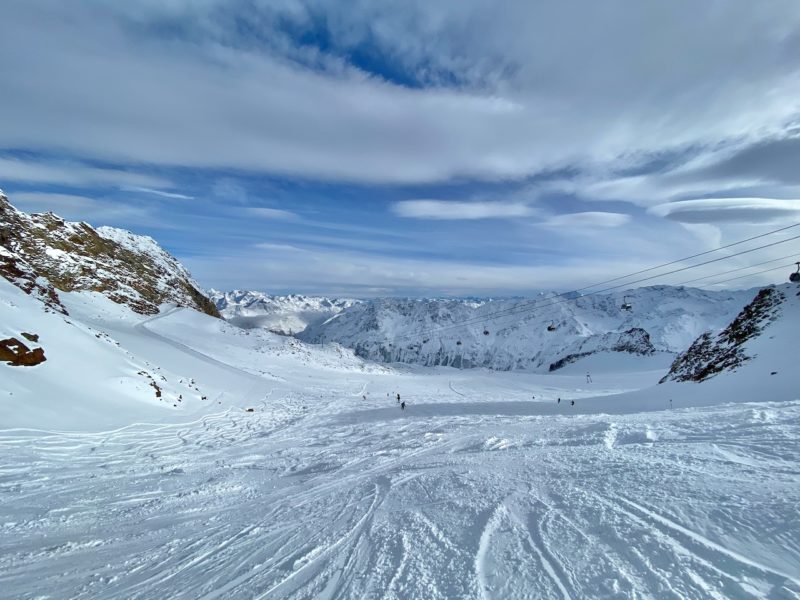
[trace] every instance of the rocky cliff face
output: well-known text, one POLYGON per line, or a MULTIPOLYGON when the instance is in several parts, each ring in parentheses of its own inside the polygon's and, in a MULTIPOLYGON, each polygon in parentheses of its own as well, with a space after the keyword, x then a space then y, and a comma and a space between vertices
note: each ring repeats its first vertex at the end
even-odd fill
POLYGON ((610 332, 605 334, 593 336, 581 341, 576 352, 567 355, 553 363, 549 367, 549 371, 555 371, 582 358, 601 352, 621 352, 643 356, 654 355, 658 351, 652 343, 648 332, 640 328, 632 328, 624 332, 610 332))
POLYGON ((102 293, 115 302, 127 305, 136 312, 143 314, 156 314, 161 303, 171 302, 216 316, 220 316, 213 303, 205 296, 184 267, 149 237, 136 235, 123 230, 106 227, 95 229, 86 223, 67 222, 53 213, 27 214, 15 209, 0 192, 0 274, 26 292, 39 298, 52 310, 66 312, 59 299, 57 291, 92 291, 102 293))
POLYGON ((786 299, 785 294, 775 287, 761 289, 756 296, 735 318, 726 328, 716 335, 709 332, 702 335, 683 353, 676 358, 667 375, 662 378, 660 382, 673 381, 684 382, 688 381, 701 382, 725 371, 733 371, 754 357, 746 352, 746 343, 761 335, 763 331, 779 318, 782 306, 786 299))

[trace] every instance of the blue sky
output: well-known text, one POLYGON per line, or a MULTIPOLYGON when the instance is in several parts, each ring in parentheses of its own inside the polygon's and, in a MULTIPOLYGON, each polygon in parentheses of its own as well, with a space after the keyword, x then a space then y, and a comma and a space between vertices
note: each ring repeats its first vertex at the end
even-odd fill
MULTIPOLYGON (((0 186, 19 208, 121 227, 152 236, 187 264, 203 287, 346 295, 519 295, 546 289, 570 289, 800 221, 800 6, 795 1, 698 3, 562 2, 462 2, 457 11, 446 1, 348 2, 231 0, 107 1, 8 0, 4 5, 4 34, 0 39, 0 109, 0 186)), ((796 242, 723 264, 719 271, 800 251, 796 242)), ((775 274, 737 281, 739 286, 767 283, 775 274)))

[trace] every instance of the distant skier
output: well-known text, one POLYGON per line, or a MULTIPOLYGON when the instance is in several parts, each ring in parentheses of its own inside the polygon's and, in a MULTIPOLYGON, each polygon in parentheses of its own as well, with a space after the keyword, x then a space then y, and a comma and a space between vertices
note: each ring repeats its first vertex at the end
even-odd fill
POLYGON ((574 400, 571 400, 571 406, 574 406, 575 402, 574 400))
POLYGON ((558 396, 557 403, 560 404, 561 400, 560 396, 559 398, 558 396))
POLYGON ((399 403, 401 402, 401 398, 399 393, 396 394, 397 402, 399 403))
POLYGON ((670 405, 670 409, 674 408, 673 407, 673 401, 670 397, 669 401, 670 405))
POLYGON ((400 407, 401 405, 401 410, 404 410, 405 408, 405 401, 401 402, 400 407))
POLYGON ((590 374, 588 371, 586 374, 586 382, 588 383, 592 383, 592 379, 590 374))

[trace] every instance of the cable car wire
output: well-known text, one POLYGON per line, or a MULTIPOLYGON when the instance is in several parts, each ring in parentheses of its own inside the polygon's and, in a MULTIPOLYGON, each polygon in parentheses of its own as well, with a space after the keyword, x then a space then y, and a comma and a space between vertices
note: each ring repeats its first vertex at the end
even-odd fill
MULTIPOLYGON (((437 333, 458 327, 505 316, 517 315, 554 305, 572 301, 578 298, 570 297, 564 298, 579 291, 653 270, 675 264, 749 241, 800 226, 800 222, 793 225, 781 228, 731 244, 716 249, 693 255, 685 259, 681 259, 639 271, 576 290, 559 294, 551 298, 551 302, 520 307, 511 307, 434 329, 429 328, 413 333, 397 336, 398 339, 417 338, 425 332, 437 333)), ((646 277, 580 295, 579 298, 592 296, 611 291, 628 286, 700 267, 789 242, 800 238, 800 234, 792 237, 744 250, 728 255, 646 277)))

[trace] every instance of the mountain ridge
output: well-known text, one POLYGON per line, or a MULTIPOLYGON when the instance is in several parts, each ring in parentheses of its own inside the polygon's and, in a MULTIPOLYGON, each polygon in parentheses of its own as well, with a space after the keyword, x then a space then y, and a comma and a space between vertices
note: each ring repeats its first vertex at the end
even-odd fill
POLYGON ((351 306, 327 321, 312 325, 296 336, 310 343, 336 342, 353 349, 361 357, 382 362, 403 362, 428 366, 481 367, 503 370, 550 371, 582 357, 601 352, 626 352, 645 355, 661 352, 676 354, 686 349, 702 333, 724 327, 752 297, 752 290, 711 292, 699 289, 661 285, 611 294, 596 294, 567 299, 556 293, 545 293, 532 300, 496 300, 477 302, 468 300, 376 299, 351 306), (633 311, 622 310, 621 305, 626 295, 633 306, 633 311))
POLYGON ((170 302, 219 317, 217 310, 182 264, 150 237, 111 227, 94 228, 86 222, 69 222, 51 212, 29 214, 16 209, 0 191, 0 274, 28 294, 42 300, 49 309, 66 314, 57 292, 90 291, 101 293, 117 303, 126 305, 136 312, 151 315, 158 313, 160 304, 170 302))

